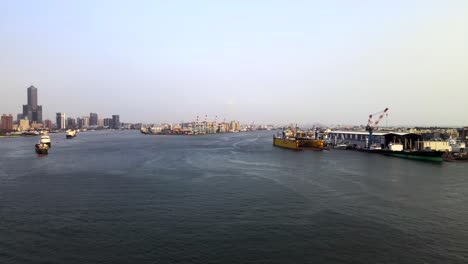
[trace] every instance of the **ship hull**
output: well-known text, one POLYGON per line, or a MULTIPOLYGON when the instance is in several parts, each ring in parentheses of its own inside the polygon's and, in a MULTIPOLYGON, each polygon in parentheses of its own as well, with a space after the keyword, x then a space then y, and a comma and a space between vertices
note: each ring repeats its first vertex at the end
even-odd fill
POLYGON ((35 148, 35 152, 38 154, 48 154, 48 146, 44 144, 45 145, 37 144, 36 144, 35 148))
POLYGON ((371 153, 375 153, 384 155, 389 156, 401 158, 418 160, 429 161, 442 162, 445 152, 437 151, 402 151, 380 150, 363 150, 366 152, 371 153))
POLYGON ((279 147, 297 150, 323 150, 324 146, 324 141, 322 140, 293 140, 278 138, 274 138, 273 141, 273 145, 277 147, 279 147))

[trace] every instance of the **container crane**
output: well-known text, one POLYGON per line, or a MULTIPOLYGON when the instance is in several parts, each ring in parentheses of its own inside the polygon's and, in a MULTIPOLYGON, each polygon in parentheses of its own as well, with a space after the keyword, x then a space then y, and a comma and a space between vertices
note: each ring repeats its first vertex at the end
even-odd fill
POLYGON ((379 123, 382 119, 389 109, 390 108, 385 108, 384 110, 376 113, 372 114, 369 115, 368 123, 366 127, 366 131, 370 132, 369 133, 368 148, 370 148, 373 143, 373 132, 374 128, 378 126, 379 123), (377 116, 378 114, 378 119, 374 121, 372 120, 374 116, 377 116))

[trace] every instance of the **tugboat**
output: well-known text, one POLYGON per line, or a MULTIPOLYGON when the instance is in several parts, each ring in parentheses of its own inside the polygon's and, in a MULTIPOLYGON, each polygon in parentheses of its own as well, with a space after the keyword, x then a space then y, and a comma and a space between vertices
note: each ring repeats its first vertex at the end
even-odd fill
POLYGON ((75 137, 76 137, 77 133, 77 131, 75 130, 70 130, 70 129, 66 131, 66 137, 67 139, 71 139, 75 137))
POLYGON ((48 154, 49 147, 48 145, 43 143, 40 143, 35 145, 35 150, 37 154, 46 154, 44 155, 48 154))

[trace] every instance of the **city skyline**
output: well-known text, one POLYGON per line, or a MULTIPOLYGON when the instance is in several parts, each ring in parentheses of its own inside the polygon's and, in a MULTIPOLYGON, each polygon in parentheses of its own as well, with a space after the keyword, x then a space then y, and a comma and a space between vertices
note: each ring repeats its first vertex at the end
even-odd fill
POLYGON ((366 124, 368 114, 390 107, 388 125, 447 126, 465 126, 468 92, 468 81, 464 75, 468 70, 467 19, 468 1, 395 1, 387 3, 298 2, 293 4, 269 1, 250 2, 238 1, 229 3, 203 2, 166 3, 155 1, 142 1, 137 4, 120 1, 94 3, 83 1, 70 8, 67 3, 22 1, 7 1, 0 4, 5 13, 0 19, 1 49, 4 56, 0 63, 0 70, 5 73, 0 81, 1 93, 6 99, 0 106, 0 113, 22 113, 18 106, 24 105, 24 89, 32 85, 40 89, 43 118, 54 120, 56 112, 64 112, 69 116, 79 117, 93 112, 104 118, 119 113, 126 122, 164 123, 194 120, 197 115, 239 120, 244 123, 350 124, 366 124))

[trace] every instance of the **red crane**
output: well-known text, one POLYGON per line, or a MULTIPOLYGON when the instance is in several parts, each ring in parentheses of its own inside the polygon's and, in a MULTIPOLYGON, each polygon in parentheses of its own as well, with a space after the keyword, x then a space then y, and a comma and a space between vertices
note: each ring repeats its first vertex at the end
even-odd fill
POLYGON ((389 108, 386 108, 382 111, 380 111, 376 113, 372 114, 369 115, 368 123, 366 127, 366 131, 370 132, 369 133, 368 148, 370 148, 373 142, 373 132, 374 128, 378 126, 379 123, 387 112, 388 112, 389 108), (378 114, 378 119, 374 121, 372 120, 374 116, 377 116, 378 114))

